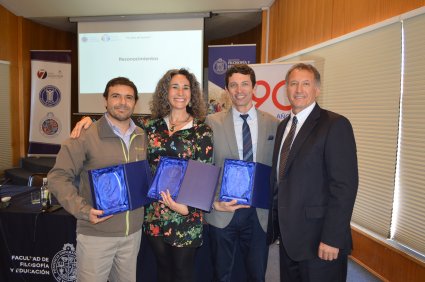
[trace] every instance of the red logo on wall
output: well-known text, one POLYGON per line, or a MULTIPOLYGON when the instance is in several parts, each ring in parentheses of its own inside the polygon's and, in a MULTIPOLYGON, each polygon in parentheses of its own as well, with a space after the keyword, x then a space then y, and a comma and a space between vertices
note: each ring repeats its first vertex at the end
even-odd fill
POLYGON ((45 79, 47 76, 47 71, 43 69, 39 70, 37 72, 37 77, 40 79, 45 79))

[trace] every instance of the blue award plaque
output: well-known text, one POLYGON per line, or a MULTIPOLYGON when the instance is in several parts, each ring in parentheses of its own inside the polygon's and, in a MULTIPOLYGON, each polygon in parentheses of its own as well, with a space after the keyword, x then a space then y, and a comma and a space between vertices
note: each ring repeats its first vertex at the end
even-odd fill
POLYGON ((112 166, 88 171, 91 188, 93 203, 94 208, 104 211, 104 216, 138 208, 153 201, 147 197, 147 192, 151 183, 151 172, 147 160, 112 166))
POLYGON ((214 198, 220 172, 220 168, 213 165, 204 163, 199 161, 168 157, 162 157, 159 163, 151 186, 148 193, 148 197, 158 200, 162 199, 159 192, 169 190, 172 197, 176 202, 207 211, 211 210, 212 205, 214 198))
POLYGON ((249 162, 238 160, 226 159, 224 165, 219 199, 222 201, 230 201, 236 199, 238 204, 248 205, 259 208, 269 209, 270 205, 270 197, 269 193, 271 167, 257 162, 249 162))

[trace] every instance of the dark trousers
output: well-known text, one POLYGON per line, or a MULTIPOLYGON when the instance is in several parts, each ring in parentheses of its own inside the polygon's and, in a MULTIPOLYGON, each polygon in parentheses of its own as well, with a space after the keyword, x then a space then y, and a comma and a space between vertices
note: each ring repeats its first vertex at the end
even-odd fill
POLYGON ((210 225, 210 240, 214 269, 214 281, 226 282, 230 282, 235 259, 236 250, 238 245, 244 262, 248 281, 265 281, 265 274, 267 266, 268 252, 268 247, 266 243, 266 234, 260 225, 255 208, 241 208, 236 211, 229 225, 224 228, 217 228, 210 225))
POLYGON ((343 254, 339 253, 336 260, 329 261, 323 260, 318 257, 308 260, 298 262, 291 259, 286 252, 282 242, 279 245, 280 267, 280 281, 289 282, 345 282, 347 275, 347 262, 348 258, 347 254, 343 254))
POLYGON ((174 247, 164 242, 163 237, 146 236, 148 239, 156 258, 157 266, 157 282, 189 282, 194 281, 194 263, 196 248, 182 247, 174 247))

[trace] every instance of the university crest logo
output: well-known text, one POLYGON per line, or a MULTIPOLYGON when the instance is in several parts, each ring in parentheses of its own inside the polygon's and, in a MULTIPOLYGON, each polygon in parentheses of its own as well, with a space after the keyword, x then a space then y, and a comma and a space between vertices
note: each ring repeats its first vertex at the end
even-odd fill
POLYGON ((221 75, 225 73, 227 70, 227 62, 221 58, 220 58, 216 60, 213 65, 213 70, 217 75, 221 75))
POLYGON ((46 86, 40 90, 39 95, 39 99, 42 104, 47 107, 53 107, 59 104, 59 103, 61 99, 61 93, 59 89, 55 86, 51 85, 46 86))
POLYGON ((53 258, 51 263, 51 267, 52 273, 57 282, 71 282, 76 281, 77 277, 76 268, 76 255, 74 246, 71 244, 64 244, 63 249, 57 253, 53 258))

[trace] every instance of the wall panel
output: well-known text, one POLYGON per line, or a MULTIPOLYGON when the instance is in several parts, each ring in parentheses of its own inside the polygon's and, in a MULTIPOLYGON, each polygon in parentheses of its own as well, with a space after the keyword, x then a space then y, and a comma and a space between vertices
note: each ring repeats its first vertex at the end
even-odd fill
MULTIPOLYGON (((76 41, 76 35, 68 32, 58 30, 40 25, 31 21, 15 15, 0 5, 0 60, 2 60, 10 62, 10 82, 11 104, 11 118, 13 158, 13 164, 17 167, 20 158, 26 156, 28 145, 29 122, 30 110, 30 87, 31 83, 30 76, 30 50, 72 50, 73 54, 77 54, 76 41)), ((77 67, 76 61, 73 61, 72 85, 77 86, 77 81, 76 71, 77 67)), ((72 88, 72 96, 76 96, 76 86, 72 88)))
POLYGON ((425 5, 425 0, 376 0, 372 1, 368 0, 350 0, 348 1, 334 1, 334 4, 332 14, 333 21, 332 32, 332 39, 353 31, 401 14, 425 5))
POLYGON ((333 0, 302 0, 298 1, 288 0, 275 1, 270 10, 270 36, 269 61, 284 56, 281 54, 289 54, 304 48, 304 46, 311 46, 324 41, 331 39, 332 25, 332 20, 331 13, 333 4, 333 0))
POLYGON ((0 60, 2 60, 10 62, 10 77, 9 81, 11 97, 10 98, 11 114, 10 119, 15 126, 11 126, 12 156, 12 163, 17 166, 20 155, 20 145, 23 139, 23 138, 20 134, 20 129, 18 121, 20 120, 19 103, 19 78, 18 55, 20 47, 18 45, 18 18, 0 5, 0 60))
POLYGON ((271 61, 340 36, 387 19, 421 7, 425 5, 425 0, 341 0, 276 0, 270 8, 270 18, 268 59, 271 61))
POLYGON ((372 237, 358 228, 352 226, 352 231, 354 248, 352 254, 352 258, 379 277, 384 281, 401 282, 409 281, 410 282, 420 282, 425 281, 425 263, 413 258, 400 250, 372 237))

